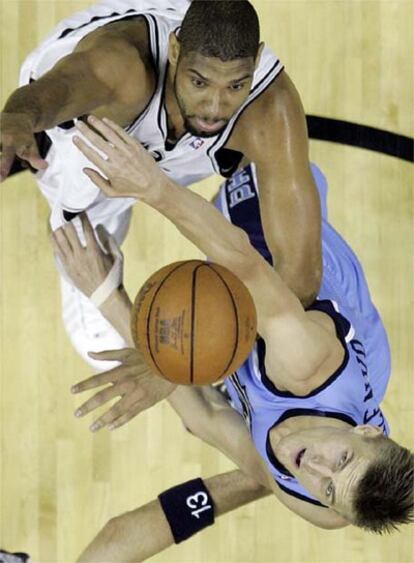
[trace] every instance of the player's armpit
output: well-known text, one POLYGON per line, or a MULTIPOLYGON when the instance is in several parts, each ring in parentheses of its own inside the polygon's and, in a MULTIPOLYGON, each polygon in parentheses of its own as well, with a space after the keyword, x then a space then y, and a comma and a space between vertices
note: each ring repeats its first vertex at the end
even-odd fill
POLYGON ((321 274, 320 211, 320 204, 317 190, 312 177, 308 156, 308 141, 305 117, 299 95, 286 73, 282 72, 270 87, 244 111, 230 140, 230 147, 241 151, 252 162, 256 164, 260 197, 260 209, 265 238, 279 273, 305 306, 311 303, 318 292, 321 274))

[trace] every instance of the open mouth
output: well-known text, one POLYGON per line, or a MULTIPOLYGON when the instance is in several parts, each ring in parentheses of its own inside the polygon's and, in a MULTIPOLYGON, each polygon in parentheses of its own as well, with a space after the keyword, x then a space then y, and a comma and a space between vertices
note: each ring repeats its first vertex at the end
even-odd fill
POLYGON ((301 450, 300 450, 297 455, 295 461, 297 469, 298 468, 300 468, 301 461, 306 450, 305 448, 301 450))
POLYGON ((213 132, 218 131, 223 127, 225 123, 224 120, 218 121, 220 122, 211 123, 211 124, 199 118, 196 118, 196 121, 199 128, 204 131, 209 132, 213 132))

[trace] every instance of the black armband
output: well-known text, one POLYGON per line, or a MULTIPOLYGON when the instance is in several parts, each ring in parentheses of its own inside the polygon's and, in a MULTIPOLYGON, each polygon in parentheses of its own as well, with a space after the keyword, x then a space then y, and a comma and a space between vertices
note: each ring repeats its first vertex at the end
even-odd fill
POLYGON ((202 479, 197 478, 169 489, 161 493, 158 497, 172 532, 176 544, 180 543, 206 527, 214 524, 214 506, 213 501, 202 479))

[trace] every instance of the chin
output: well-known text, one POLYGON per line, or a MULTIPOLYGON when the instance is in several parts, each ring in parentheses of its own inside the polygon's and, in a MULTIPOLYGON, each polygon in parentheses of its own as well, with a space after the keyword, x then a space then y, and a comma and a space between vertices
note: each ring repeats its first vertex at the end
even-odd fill
POLYGON ((185 125, 186 131, 190 133, 192 135, 201 138, 209 138, 214 137, 220 134, 225 128, 227 124, 223 125, 219 130, 210 132, 202 130, 199 130, 190 123, 189 121, 185 120, 185 125))

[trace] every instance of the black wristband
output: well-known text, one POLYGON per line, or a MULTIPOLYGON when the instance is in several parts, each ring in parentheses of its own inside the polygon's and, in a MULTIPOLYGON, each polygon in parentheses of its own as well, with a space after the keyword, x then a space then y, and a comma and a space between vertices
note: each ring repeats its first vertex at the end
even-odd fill
POLYGON ((198 478, 176 486, 161 493, 158 497, 161 505, 171 529, 175 543, 179 543, 187 539, 199 531, 214 523, 214 505, 211 497, 202 479, 198 478))

